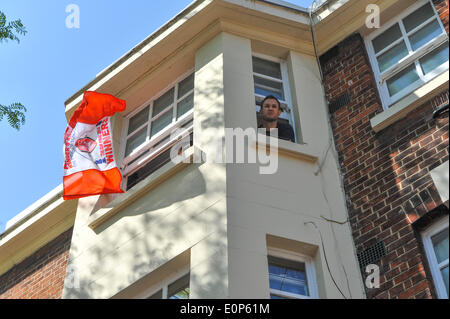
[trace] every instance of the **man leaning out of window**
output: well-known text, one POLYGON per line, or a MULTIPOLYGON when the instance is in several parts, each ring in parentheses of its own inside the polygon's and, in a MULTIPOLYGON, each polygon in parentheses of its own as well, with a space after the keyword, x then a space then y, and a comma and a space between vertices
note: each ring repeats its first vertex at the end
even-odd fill
POLYGON ((295 142, 294 131, 290 124, 279 121, 279 118, 283 111, 279 100, 275 96, 269 95, 262 100, 260 113, 262 122, 259 128, 266 128, 266 135, 275 135, 269 131, 273 129, 278 128, 278 138, 290 141, 295 142))

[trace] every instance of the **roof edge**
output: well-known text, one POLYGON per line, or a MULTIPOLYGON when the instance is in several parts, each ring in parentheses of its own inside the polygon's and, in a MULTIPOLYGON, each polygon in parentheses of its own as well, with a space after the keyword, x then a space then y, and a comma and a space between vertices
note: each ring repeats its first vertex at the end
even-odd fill
POLYGON ((63 189, 63 185, 61 184, 52 190, 21 212, 8 221, 7 221, 5 229, 3 233, 0 233, 0 240, 31 218, 44 209, 57 200, 62 197, 63 189))
POLYGON ((309 13, 310 8, 306 8, 301 6, 298 6, 294 4, 281 0, 258 0, 258 1, 275 5, 285 8, 304 13, 309 13))
MULTIPOLYGON (((64 102, 65 107, 77 99, 84 92, 104 78, 114 70, 122 63, 139 51, 149 43, 156 38, 189 13, 206 1, 212 2, 215 0, 195 0, 179 13, 158 29, 122 56, 101 71, 90 81, 70 97, 64 102)), ((281 7, 287 9, 292 10, 306 14, 309 14, 312 7, 306 8, 281 0, 256 0, 256 1, 281 7)), ((316 10, 319 10, 321 7, 332 0, 318 0, 320 3, 316 10)))

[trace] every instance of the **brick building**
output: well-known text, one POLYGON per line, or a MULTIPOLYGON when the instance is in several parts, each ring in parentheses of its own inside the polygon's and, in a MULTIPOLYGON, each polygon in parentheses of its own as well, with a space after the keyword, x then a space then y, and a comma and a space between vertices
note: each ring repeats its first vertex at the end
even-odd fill
MULTIPOLYGON (((368 298, 435 298, 448 296, 448 190, 441 196, 433 177, 447 174, 448 183, 449 136, 448 113, 433 119, 433 112, 449 103, 448 82, 448 72, 444 74, 441 82, 421 93, 423 86, 416 89, 407 89, 397 101, 384 101, 381 97, 383 88, 377 85, 377 78, 373 70, 378 67, 371 55, 367 39, 378 39, 389 34, 399 21, 408 22, 408 15, 417 14, 415 10, 430 11, 431 18, 431 2, 419 2, 399 16, 385 22, 389 29, 382 25, 375 38, 369 35, 353 34, 326 53, 321 58, 325 87, 330 104, 331 121, 348 200, 349 216, 355 243, 361 261, 364 266, 364 256, 372 254, 371 262, 380 265, 381 285, 379 289, 366 289, 368 298), (422 233, 440 221, 446 228, 446 238, 447 262, 442 267, 444 274, 446 268, 446 287, 436 288, 441 279, 433 279, 433 263, 428 259, 422 233)), ((437 26, 440 18, 448 36, 449 27, 448 12, 448 1, 437 0, 432 2, 436 10, 435 19, 437 26)), ((448 60, 448 39, 442 30, 444 54, 448 60)), ((434 276, 439 277, 439 270, 434 276)))
POLYGON ((57 299, 61 298, 63 289, 69 252, 72 233, 72 229, 69 229, 29 256, 0 277, 0 299, 57 299))
POLYGON ((61 298, 65 280, 70 247, 71 245, 76 206, 76 201, 70 201, 64 202, 61 197, 62 187, 57 187, 11 220, 6 224, 6 229, 0 236, 0 299, 22 299, 29 298, 36 299, 61 298))
MULTIPOLYGON (((86 90, 106 92, 127 100, 127 112, 114 116, 114 148, 124 176, 124 194, 99 196, 63 202, 61 185, 7 223, 6 231, 0 235, 0 298, 260 298, 448 298, 448 112, 434 118, 432 113, 448 104, 448 0, 380 0, 374 5, 366 0, 325 0, 306 9, 282 1, 197 0, 100 74, 66 101, 66 117, 70 118, 86 90), (174 128, 186 128, 191 139, 186 154, 213 154, 212 137, 224 137, 224 128, 257 128, 259 103, 267 92, 278 95, 286 112, 281 117, 294 128, 296 142, 278 141, 278 170, 269 177, 259 174, 251 164, 209 163, 173 164, 167 154, 177 141, 169 135, 174 128), (370 264, 378 265, 380 287, 368 288, 365 267, 370 264), (379 27, 369 29, 367 8, 379 11, 379 27), (296 276, 284 278, 290 285, 280 284, 280 272, 289 270, 296 276)), ((267 148, 267 143, 258 140, 251 148, 267 148)))

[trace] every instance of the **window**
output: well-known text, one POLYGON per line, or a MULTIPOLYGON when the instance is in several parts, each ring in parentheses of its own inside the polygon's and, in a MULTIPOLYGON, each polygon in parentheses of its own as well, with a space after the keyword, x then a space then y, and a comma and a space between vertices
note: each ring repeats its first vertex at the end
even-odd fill
MULTIPOLYGON (((194 72, 189 75, 184 77, 162 93, 128 115, 124 129, 125 142, 122 149, 123 159, 122 164, 123 174, 127 179, 127 189, 135 185, 137 180, 142 179, 143 172, 138 172, 139 178, 132 177, 131 186, 127 178, 135 173, 141 167, 146 164, 153 168, 156 166, 149 163, 161 154, 167 155, 167 151, 176 141, 179 136, 170 136, 173 131, 180 128, 192 133, 193 115, 194 91, 194 72)), ((170 156, 165 156, 162 165, 170 161, 170 156)), ((149 169, 145 169, 144 175, 148 176, 149 169)))
POLYGON ((422 233, 422 237, 426 254, 429 262, 435 287, 439 298, 444 299, 449 298, 449 219, 448 216, 434 224, 422 233))
POLYGON ((173 281, 167 281, 162 283, 157 289, 158 290, 154 292, 146 299, 189 299, 190 290, 189 286, 190 274, 188 273, 183 276, 173 281))
POLYGON ((268 258, 270 295, 271 299, 307 299, 318 298, 317 291, 314 267, 310 257, 276 249, 270 249, 268 258))
POLYGON ((253 71, 254 87, 255 101, 257 114, 258 126, 260 125, 261 118, 260 120, 259 112, 262 100, 268 95, 273 95, 280 101, 283 112, 279 119, 282 122, 289 123, 293 128, 295 134, 295 127, 292 116, 289 87, 287 67, 286 62, 279 59, 274 58, 261 55, 255 55, 252 57, 253 71))
POLYGON ((408 9, 407 11, 372 34, 366 39, 366 43, 373 68, 378 84, 384 108, 386 108, 421 86, 449 68, 449 46, 447 34, 435 9, 431 2, 422 0, 408 9))

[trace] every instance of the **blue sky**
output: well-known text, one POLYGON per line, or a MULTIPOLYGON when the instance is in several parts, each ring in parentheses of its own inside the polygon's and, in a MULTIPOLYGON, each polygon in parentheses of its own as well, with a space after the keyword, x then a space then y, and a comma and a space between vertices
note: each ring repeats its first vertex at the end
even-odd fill
MULTIPOLYGON (((104 0, 45 0, 41 1, 23 0, 1 0, 0 9, 6 16, 8 21, 21 19, 28 32, 25 36, 20 36, 21 42, 0 42, 0 104, 8 105, 14 102, 20 102, 28 108, 25 125, 18 131, 10 127, 4 118, 0 123, 0 165, 2 172, 0 187, 0 234, 4 229, 7 221, 22 211, 62 182, 62 172, 63 158, 62 154, 63 136, 67 123, 64 113, 64 101, 90 81, 100 72, 186 7, 192 1, 188 0, 155 1, 141 0, 116 1, 104 0), (68 29, 65 22, 68 15, 65 8, 70 4, 76 4, 80 10, 80 29, 68 29)), ((289 2, 305 7, 311 4, 313 0, 293 0, 289 2)))

